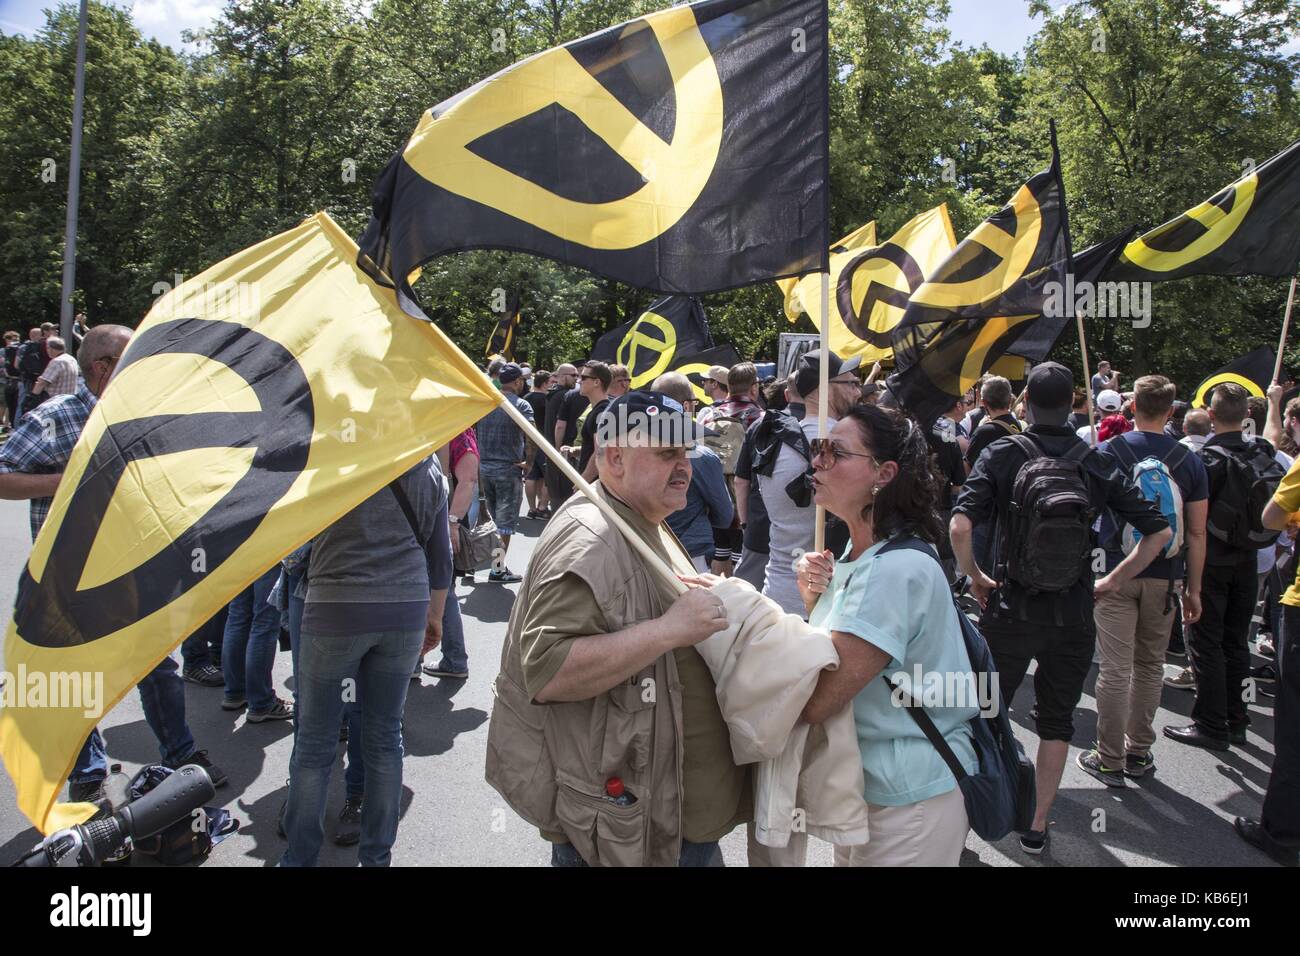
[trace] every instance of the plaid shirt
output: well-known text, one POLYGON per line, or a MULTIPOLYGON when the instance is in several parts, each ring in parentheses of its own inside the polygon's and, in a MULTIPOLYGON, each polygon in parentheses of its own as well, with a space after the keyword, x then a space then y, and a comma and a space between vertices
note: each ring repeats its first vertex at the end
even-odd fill
MULTIPOLYGON (((22 417, 0 450, 0 473, 49 474, 62 473, 97 400, 81 381, 74 393, 55 396, 22 417)), ((30 499, 30 520, 33 542, 49 512, 52 497, 30 499)))
POLYGON ((45 383, 45 394, 52 396, 62 394, 73 394, 77 391, 79 376, 79 369, 76 359, 65 353, 58 356, 52 360, 36 381, 45 383))

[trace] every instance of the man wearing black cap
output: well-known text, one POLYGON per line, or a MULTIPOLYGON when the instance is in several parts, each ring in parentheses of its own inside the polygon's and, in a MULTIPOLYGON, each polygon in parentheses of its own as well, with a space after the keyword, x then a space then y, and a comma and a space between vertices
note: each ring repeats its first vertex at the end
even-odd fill
MULTIPOLYGON (((522 579, 505 566, 504 561, 517 521, 523 490, 523 475, 526 453, 523 432, 503 408, 496 408, 475 426, 480 459, 480 483, 487 506, 502 538, 502 556, 489 575, 489 581, 496 583, 515 583, 522 579)), ((498 374, 502 393, 529 422, 533 420, 532 406, 519 396, 527 386, 521 369, 517 364, 509 363, 501 367, 498 374)))
MULTIPOLYGON (((509 623, 487 745, 486 780, 552 844, 553 866, 722 865, 718 839, 752 818, 752 785, 746 768, 735 765, 710 670, 694 646, 726 626, 727 610, 712 592, 696 587, 681 596, 647 566, 633 546, 590 499, 577 494, 557 510, 538 541, 509 623)), ((596 429, 597 494, 678 574, 693 581, 696 571, 664 520, 685 505, 693 470, 686 451, 703 433, 676 401, 660 393, 636 391, 614 400, 602 415, 596 429)))
MULTIPOLYGON (((813 549, 815 542, 815 512, 807 479, 811 458, 808 442, 818 436, 818 420, 821 350, 815 350, 801 355, 794 373, 795 390, 802 401, 806 416, 800 421, 779 413, 769 413, 755 427, 751 481, 756 482, 770 521, 769 544, 770 550, 762 592, 781 605, 784 610, 804 618, 807 612, 798 590, 793 564, 802 553, 813 549)), ((857 372, 860 356, 844 359, 831 352, 827 368, 829 388, 827 430, 862 398, 857 372)))
POLYGON ((1039 742, 1037 754, 1037 809, 1031 830, 1021 835, 1021 846, 1029 854, 1041 853, 1047 841, 1047 821, 1062 774, 1073 730, 1073 712, 1081 697, 1095 647, 1094 597, 1115 592, 1144 569, 1172 537, 1168 522, 1113 463, 1080 440, 1068 424, 1074 387, 1068 370, 1054 362, 1038 365, 1029 376, 1026 401, 1031 426, 1025 433, 996 439, 977 461, 958 498, 950 525, 951 542, 961 570, 970 577, 972 592, 985 608, 980 624, 996 661, 1003 700, 1012 701, 1031 660, 1038 661, 1034 682, 1039 742), (1092 569, 1097 543, 1091 526, 1105 508, 1143 534, 1138 546, 1094 586, 1092 569), (972 528, 994 522, 995 558, 987 572, 974 561, 972 528))

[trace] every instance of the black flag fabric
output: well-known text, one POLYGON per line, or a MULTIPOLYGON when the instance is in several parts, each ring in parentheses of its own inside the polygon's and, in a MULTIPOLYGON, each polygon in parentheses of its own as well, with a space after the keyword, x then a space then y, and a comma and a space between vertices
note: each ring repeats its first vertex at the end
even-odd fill
POLYGON ((1208 405, 1212 389, 1219 384, 1234 383, 1243 386, 1252 396, 1265 397, 1274 373, 1276 354, 1272 347, 1260 347, 1230 363, 1209 376, 1197 387, 1191 407, 1198 408, 1208 405))
POLYGON ((404 310, 423 318, 408 283, 422 264, 444 253, 475 248, 507 249, 545 256, 624 283, 665 293, 700 294, 826 269, 829 245, 827 0, 703 0, 646 15, 524 60, 432 108, 375 183, 372 218, 360 242, 359 265, 379 283, 397 287, 404 310))
POLYGON ((710 349, 714 345, 702 305, 697 298, 685 296, 669 296, 655 302, 637 318, 614 329, 599 339, 591 357, 600 361, 625 365, 629 368, 632 389, 645 388, 663 372, 676 369, 680 356, 687 356, 710 349))
POLYGON ((1036 321, 1043 315, 1047 282, 1064 282, 1071 261, 1062 184, 1054 132, 1052 164, 1021 187, 1006 206, 973 230, 915 293, 892 336, 897 371, 888 379, 891 392, 927 427, 1001 357, 1009 352, 1040 361, 1054 342, 1065 319, 1042 328, 1036 321))
POLYGON ((1243 276, 1254 275, 1281 277, 1294 275, 1300 267, 1300 140, 1195 208, 1132 241, 1105 278, 1114 281, 1165 281, 1193 275, 1243 276))
POLYGON ((513 348, 514 336, 521 320, 519 295, 515 292, 507 301, 505 311, 495 326, 485 350, 485 357, 490 358, 495 355, 500 355, 508 361, 514 362, 513 348))
POLYGON ((678 357, 670 370, 684 374, 691 383, 697 400, 701 406, 711 404, 711 400, 703 389, 702 382, 711 367, 720 366, 729 369, 741 362, 743 358, 733 345, 721 345, 697 354, 678 357))

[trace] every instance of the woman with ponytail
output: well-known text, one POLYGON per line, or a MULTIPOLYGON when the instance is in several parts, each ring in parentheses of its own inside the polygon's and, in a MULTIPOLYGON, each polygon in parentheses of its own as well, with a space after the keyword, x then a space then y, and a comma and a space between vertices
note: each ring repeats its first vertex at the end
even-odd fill
POLYGON ((863 846, 835 849, 836 866, 957 866, 969 826, 964 801, 953 773, 903 706, 904 694, 924 708, 968 773, 979 769, 967 724, 980 707, 971 690, 975 686, 948 582, 936 555, 898 546, 902 541, 935 543, 943 531, 935 514, 938 488, 929 467, 930 449, 920 428, 893 410, 860 404, 838 422, 828 438, 813 443, 815 501, 848 523, 852 541, 838 560, 829 552, 803 555, 797 566, 798 584, 813 625, 830 632, 841 660, 838 669, 823 671, 802 716, 810 723, 820 723, 852 704, 861 753, 865 795, 869 809, 870 842, 863 846))

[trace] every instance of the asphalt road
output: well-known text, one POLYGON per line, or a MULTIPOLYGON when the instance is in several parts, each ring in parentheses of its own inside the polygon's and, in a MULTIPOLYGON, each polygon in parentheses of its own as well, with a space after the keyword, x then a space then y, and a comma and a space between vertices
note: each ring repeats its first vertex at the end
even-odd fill
MULTIPOLYGON (((964 866, 1253 866, 1274 864, 1236 836, 1230 825, 1234 815, 1258 815, 1272 759, 1272 700, 1264 697, 1250 708, 1253 722, 1246 745, 1221 756, 1157 738, 1156 773, 1122 791, 1108 789, 1075 766, 1073 749, 1052 815, 1052 845, 1040 859, 1024 855, 1013 837, 990 846, 971 834, 964 866)), ((400 866, 460 865, 535 866, 549 863, 549 848, 482 779, 491 692, 515 587, 489 584, 481 573, 475 586, 458 585, 471 664, 467 681, 424 679, 411 685, 407 701, 402 818, 393 859, 400 866)), ((289 723, 253 724, 219 709, 221 690, 186 684, 187 717, 196 740, 230 776, 216 798, 242 822, 239 832, 215 849, 206 866, 270 866, 285 849, 274 825, 284 798, 291 743, 289 723)), ((132 692, 100 722, 111 758, 129 772, 158 759, 157 743, 143 718, 138 695, 132 692)), ((26 503, 0 501, 0 602, 11 608, 16 580, 30 548, 26 503)), ((13 781, 0 773, 0 866, 9 863, 36 842, 39 836, 16 808, 13 781)), ((1192 694, 1166 688, 1155 726, 1188 722, 1192 694)), ((1076 715, 1076 744, 1091 745, 1095 729, 1094 670, 1076 715)), ((522 573, 542 525, 526 521, 509 554, 509 566, 522 573)), ((1029 680, 1012 706, 1017 729, 1031 755, 1036 739, 1025 726, 1033 694, 1029 680)), ((722 843, 726 865, 745 865, 744 830, 730 834, 722 843)), ((343 801, 342 749, 332 780, 327 838, 343 801)), ((356 848, 335 848, 327 839, 320 865, 355 866, 356 848)), ((275 662, 275 683, 281 696, 290 696, 290 655, 281 652, 275 662)), ((830 865, 830 848, 813 840, 810 864, 830 865)))

